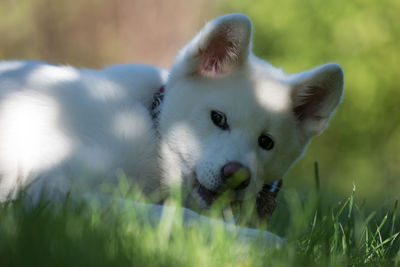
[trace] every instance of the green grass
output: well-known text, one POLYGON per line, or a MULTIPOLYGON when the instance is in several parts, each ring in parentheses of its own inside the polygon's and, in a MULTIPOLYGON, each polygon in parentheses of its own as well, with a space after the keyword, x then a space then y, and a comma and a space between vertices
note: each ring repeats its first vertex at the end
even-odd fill
MULTIPOLYGON (((279 199, 279 205, 268 226, 269 230, 287 237, 288 245, 281 249, 263 247, 236 241, 235 236, 230 236, 220 227, 204 228, 186 227, 167 216, 163 217, 159 224, 152 225, 136 214, 135 210, 112 202, 106 205, 96 201, 84 202, 72 201, 69 197, 58 203, 52 203, 42 200, 36 207, 26 205, 27 200, 22 196, 16 200, 1 204, 0 213, 0 266, 236 266, 400 266, 399 224, 397 220, 397 201, 394 201, 371 213, 366 211, 363 204, 357 201, 354 189, 348 198, 334 205, 323 205, 317 188, 307 196, 298 196, 295 191, 283 193, 279 199)), ((178 209, 176 216, 181 216, 178 209)), ((316 171, 317 185, 319 179, 316 171)))

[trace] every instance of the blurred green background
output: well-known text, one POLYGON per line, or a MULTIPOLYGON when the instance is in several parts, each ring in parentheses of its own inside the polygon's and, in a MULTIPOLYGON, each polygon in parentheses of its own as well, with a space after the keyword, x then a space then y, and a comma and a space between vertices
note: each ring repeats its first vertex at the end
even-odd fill
POLYGON ((256 54, 290 73, 308 69, 327 62, 337 62, 343 67, 345 74, 345 97, 330 125, 322 136, 315 138, 306 155, 290 172, 285 178, 285 189, 295 188, 304 196, 314 188, 313 161, 319 161, 321 180, 321 189, 327 199, 335 201, 349 195, 355 184, 357 199, 365 199, 369 207, 378 207, 400 196, 400 75, 399 71, 400 57, 400 0, 321 1, 317 0, 244 1, 240 0, 200 1, 168 0, 71 0, 67 1, 43 0, 0 0, 0 59, 28 58, 78 66, 93 67, 126 62, 140 62, 167 67, 171 65, 177 52, 201 27, 208 20, 220 14, 235 12, 245 13, 252 19, 254 26, 254 49, 256 54))

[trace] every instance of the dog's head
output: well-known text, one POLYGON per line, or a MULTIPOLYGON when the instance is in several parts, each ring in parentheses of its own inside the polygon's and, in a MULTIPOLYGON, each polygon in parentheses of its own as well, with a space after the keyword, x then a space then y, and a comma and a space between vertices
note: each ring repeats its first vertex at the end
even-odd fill
POLYGON ((171 70, 159 122, 159 129, 161 136, 161 151, 165 182, 169 184, 177 181, 192 188, 191 195, 204 207, 209 206, 218 194, 228 189, 232 190, 238 199, 248 194, 255 195, 266 184, 281 178, 302 154, 311 138, 322 133, 341 98, 343 89, 343 72, 337 64, 327 64, 312 70, 292 75, 285 75, 282 71, 255 57, 251 51, 251 22, 245 15, 233 14, 220 17, 206 24, 202 31, 182 50, 171 70))

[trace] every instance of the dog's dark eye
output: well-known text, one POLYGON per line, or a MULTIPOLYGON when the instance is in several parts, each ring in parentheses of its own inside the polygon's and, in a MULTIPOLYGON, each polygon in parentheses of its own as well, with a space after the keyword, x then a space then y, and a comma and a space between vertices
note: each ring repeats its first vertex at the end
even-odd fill
POLYGON ((211 114, 211 119, 215 125, 224 130, 227 130, 229 127, 227 123, 226 115, 224 113, 217 111, 212 110, 210 116, 211 114))
POLYGON ((265 134, 262 134, 258 139, 259 146, 266 150, 271 150, 274 146, 274 142, 270 136, 265 134))

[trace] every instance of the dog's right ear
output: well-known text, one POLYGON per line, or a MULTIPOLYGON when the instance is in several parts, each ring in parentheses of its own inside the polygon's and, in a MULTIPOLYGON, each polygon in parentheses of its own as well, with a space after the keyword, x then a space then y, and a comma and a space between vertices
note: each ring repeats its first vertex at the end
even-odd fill
POLYGON ((207 23, 201 31, 182 51, 175 64, 172 73, 176 72, 180 74, 191 75, 197 75, 209 77, 216 77, 228 74, 247 62, 249 52, 252 27, 249 18, 241 14, 232 14, 219 17, 207 23))

